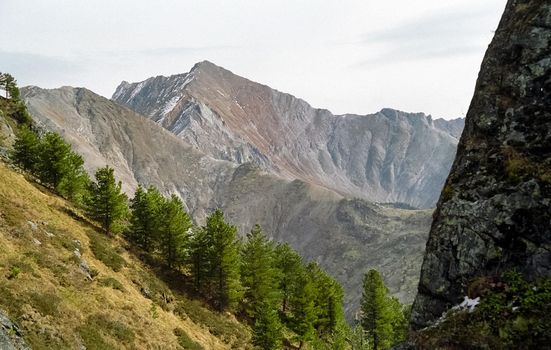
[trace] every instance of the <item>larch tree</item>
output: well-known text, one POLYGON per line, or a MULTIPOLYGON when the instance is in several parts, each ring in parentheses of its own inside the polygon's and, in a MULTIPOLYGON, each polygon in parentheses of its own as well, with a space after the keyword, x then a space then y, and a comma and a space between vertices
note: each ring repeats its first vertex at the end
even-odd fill
POLYGON ((344 343, 344 334, 341 333, 345 324, 343 309, 343 303, 344 293, 340 284, 319 267, 318 263, 308 263, 307 270, 310 280, 314 282, 315 290, 316 321, 314 326, 318 337, 329 343, 333 343, 336 350, 338 342, 340 348, 344 343))
POLYGON ((170 199, 165 199, 161 207, 161 223, 159 233, 159 247, 160 253, 169 268, 179 267, 184 262, 186 255, 186 251, 189 239, 188 235, 188 231, 191 227, 191 221, 188 215, 184 209, 182 201, 176 195, 172 195, 170 199))
POLYGON ((102 228, 106 234, 116 231, 122 226, 122 220, 126 218, 128 211, 128 203, 127 196, 122 191, 122 185, 120 181, 117 184, 114 174, 114 169, 108 166, 106 166, 97 170, 95 174, 95 181, 90 186, 90 194, 87 200, 87 212, 90 217, 100 222, 102 228))
POLYGON ((159 240, 163 204, 165 200, 158 190, 151 185, 146 191, 140 184, 138 187, 130 204, 130 208, 132 213, 128 230, 128 237, 146 252, 151 253, 154 251, 156 244, 159 240))
POLYGON ((288 313, 290 298, 291 300, 293 293, 298 289, 298 285, 301 283, 301 271, 303 270, 302 259, 287 243, 279 243, 275 249, 275 265, 280 271, 280 281, 279 281, 281 293, 281 308, 284 315, 288 313))
POLYGON ((187 263, 190 267, 194 285, 196 291, 200 292, 206 289, 210 290, 210 288, 206 285, 209 284, 209 274, 212 269, 211 264, 212 248, 212 241, 209 236, 206 229, 203 227, 194 227, 191 231, 191 235, 189 245, 189 250, 187 258, 187 263))
POLYGON ((255 226, 247 236, 247 239, 243 246, 241 256, 241 282, 244 289, 244 295, 241 307, 244 313, 253 322, 253 342, 258 346, 264 349, 276 349, 281 347, 282 336, 281 331, 282 327, 277 312, 280 304, 279 277, 280 271, 275 267, 274 250, 274 245, 262 231, 259 225, 255 226))
POLYGON ((385 286, 380 274, 375 270, 371 269, 364 275, 363 284, 363 290, 361 302, 361 323, 362 327, 366 333, 371 346, 375 350, 388 348, 392 342, 392 332, 393 334, 392 323, 391 310, 389 306, 388 295, 388 290, 385 286))
POLYGON ((247 317, 254 319, 257 311, 261 305, 265 303, 277 310, 280 297, 278 285, 279 279, 279 271, 275 268, 274 249, 274 245, 266 236, 262 231, 259 225, 255 225, 251 232, 247 234, 247 239, 243 246, 241 257, 241 282, 244 289, 243 310, 247 317))
POLYGON ((24 170, 34 172, 37 166, 40 139, 36 133, 27 126, 23 126, 17 133, 13 149, 10 156, 14 163, 24 169, 24 170))
POLYGON ((205 228, 207 236, 207 247, 211 247, 208 258, 210 267, 209 278, 212 284, 214 293, 214 301, 219 311, 227 309, 234 309, 242 295, 242 288, 240 282, 239 245, 237 239, 237 231, 236 227, 225 222, 223 212, 219 208, 207 218, 207 222, 205 228))
POLYGON ((290 327, 296 334, 300 350, 304 344, 314 339, 315 335, 315 330, 314 325, 317 319, 317 315, 315 301, 315 294, 316 292, 314 283, 310 279, 304 268, 299 274, 300 276, 300 283, 295 286, 295 288, 292 292, 289 302, 289 307, 291 310, 291 315, 290 327))
POLYGON ((277 311, 269 302, 265 303, 261 303, 258 307, 255 314, 256 315, 252 329, 253 330, 252 339, 253 345, 260 349, 271 350, 281 349, 283 336, 282 331, 282 326, 277 311))

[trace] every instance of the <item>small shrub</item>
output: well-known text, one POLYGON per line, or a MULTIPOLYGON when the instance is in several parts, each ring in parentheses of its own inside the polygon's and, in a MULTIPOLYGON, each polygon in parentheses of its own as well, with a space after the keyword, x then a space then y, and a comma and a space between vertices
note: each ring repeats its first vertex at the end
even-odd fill
POLYGON ((249 333, 245 327, 235 322, 233 322, 225 318, 221 315, 206 308, 198 300, 190 300, 182 297, 176 305, 174 312, 182 318, 190 318, 194 323, 203 325, 208 329, 210 333, 228 343, 232 345, 233 348, 245 348, 249 341, 249 333))
POLYGON ((194 350, 203 350, 204 348, 199 344, 192 340, 183 329, 179 328, 175 328, 174 330, 174 334, 175 334, 178 340, 179 345, 185 349, 194 350))
POLYGON ((12 266, 12 267, 8 276, 6 277, 10 280, 17 278, 17 276, 21 273, 21 269, 17 266, 12 266))
POLYGON ((47 293, 49 292, 44 293, 32 292, 30 296, 31 305, 36 309, 43 315, 45 316, 49 315, 54 316, 58 315, 59 312, 58 307, 62 300, 56 295, 52 293, 47 293))
POLYGON ((123 285, 116 279, 112 277, 105 277, 107 278, 103 278, 99 279, 98 284, 102 286, 109 287, 119 291, 124 292, 126 291, 123 285))
POLYGON ((78 328, 78 332, 83 341, 84 345, 87 350, 110 350, 115 348, 108 343, 107 343, 103 337, 98 329, 94 325, 88 324, 84 324, 78 328))
POLYGON ((156 304, 153 303, 150 310, 152 318, 155 319, 156 319, 160 316, 159 315, 156 304))
POLYGON ((135 337, 134 331, 129 328, 123 323, 119 321, 111 320, 107 315, 101 314, 96 314, 89 316, 86 322, 77 329, 82 338, 87 349, 114 349, 106 340, 105 335, 115 338, 117 343, 122 343, 128 345, 133 344, 135 337))
POLYGON ((116 252, 107 238, 103 237, 97 233, 93 232, 89 232, 90 244, 90 248, 97 259, 103 262, 106 266, 110 267, 113 271, 117 272, 121 270, 126 264, 126 260, 118 254, 116 252))

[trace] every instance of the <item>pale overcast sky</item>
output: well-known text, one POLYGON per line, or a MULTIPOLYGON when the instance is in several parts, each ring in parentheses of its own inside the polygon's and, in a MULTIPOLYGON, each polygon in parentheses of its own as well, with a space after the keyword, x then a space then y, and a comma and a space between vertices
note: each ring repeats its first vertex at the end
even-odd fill
POLYGON ((304 99, 315 107, 326 108, 337 114, 352 113, 367 114, 389 107, 411 112, 422 112, 447 119, 464 116, 468 108, 481 61, 505 6, 506 0, 242 0, 93 0, 0 0, 0 71, 13 73, 21 86, 34 85, 50 88, 66 85, 86 87, 109 98, 121 80, 139 81, 155 75, 168 75, 186 72, 198 61, 209 60, 240 75, 304 99))

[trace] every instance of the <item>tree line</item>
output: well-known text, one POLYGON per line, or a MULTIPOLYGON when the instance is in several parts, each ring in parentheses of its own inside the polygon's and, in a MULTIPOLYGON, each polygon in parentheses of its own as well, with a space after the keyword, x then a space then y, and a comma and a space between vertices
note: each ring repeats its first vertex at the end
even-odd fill
POLYGON ((238 238, 237 228, 226 220, 222 211, 217 209, 208 216, 203 226, 194 225, 180 198, 174 195, 165 198, 156 187, 138 187, 130 200, 122 190, 122 182, 116 181, 113 168, 107 166, 97 169, 93 181, 84 169, 84 161, 60 135, 52 132, 42 132, 31 122, 20 126, 11 156, 13 162, 36 176, 41 183, 81 207, 89 218, 97 221, 106 235, 122 233, 132 245, 165 264, 169 268, 189 277, 196 292, 205 297, 218 311, 232 311, 251 326, 253 344, 262 349, 280 349, 288 337, 301 348, 307 343, 316 349, 385 349, 406 338, 408 311, 394 298, 390 297, 381 277, 374 269, 365 274, 359 326, 351 332, 344 318, 343 305, 343 290, 339 283, 313 262, 307 263, 286 243, 277 243, 269 239, 258 224, 242 239, 238 238))

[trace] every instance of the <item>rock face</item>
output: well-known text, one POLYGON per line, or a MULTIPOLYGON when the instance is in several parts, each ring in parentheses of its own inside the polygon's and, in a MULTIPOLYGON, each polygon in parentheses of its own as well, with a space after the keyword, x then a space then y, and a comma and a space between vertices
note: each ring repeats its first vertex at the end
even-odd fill
POLYGON ((23 338, 22 334, 18 326, 13 323, 4 313, 1 309, 0 311, 0 349, 5 350, 30 350, 23 338))
POLYGON ((325 110, 313 108, 305 101, 238 76, 205 60, 195 65, 189 73, 167 77, 157 76, 138 83, 121 83, 111 99, 148 117, 203 152, 217 159, 226 160, 239 164, 252 161, 262 169, 289 180, 298 179, 332 189, 342 194, 380 202, 402 202, 415 207, 426 208, 434 207, 455 153, 457 141, 463 127, 463 120, 447 121, 441 119, 436 121, 421 113, 411 114, 389 109, 365 116, 351 114, 336 116, 325 110))
POLYGON ((175 193, 181 197, 195 220, 199 223, 216 207, 222 208, 230 221, 237 225, 241 234, 248 232, 258 222, 270 236, 280 241, 288 241, 306 260, 315 260, 342 283, 346 294, 345 304, 349 318, 357 308, 361 290, 362 275, 370 266, 380 269, 392 292, 405 302, 412 302, 418 277, 423 248, 430 224, 430 210, 403 210, 371 203, 361 199, 350 199, 331 189, 301 180, 289 180, 264 171, 252 163, 238 164, 234 162, 219 160, 203 153, 152 121, 114 102, 99 96, 88 90, 67 87, 51 90, 29 87, 22 89, 22 95, 33 118, 46 128, 58 132, 84 156, 88 171, 93 173, 97 167, 109 164, 115 168, 117 178, 123 181, 125 190, 131 194, 138 183, 156 186, 166 194, 175 193))
POLYGON ((516 268, 528 279, 551 275, 551 3, 547 0, 509 0, 499 27, 484 59, 473 99, 466 120, 465 130, 460 141, 456 159, 439 201, 426 248, 418 294, 413 307, 412 323, 415 328, 425 327, 441 315, 443 311, 461 301, 471 280, 477 276, 492 275, 516 268))

